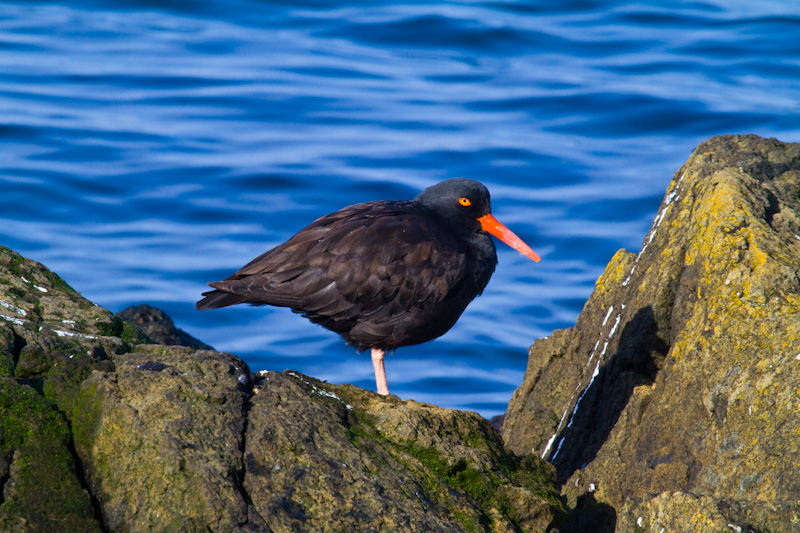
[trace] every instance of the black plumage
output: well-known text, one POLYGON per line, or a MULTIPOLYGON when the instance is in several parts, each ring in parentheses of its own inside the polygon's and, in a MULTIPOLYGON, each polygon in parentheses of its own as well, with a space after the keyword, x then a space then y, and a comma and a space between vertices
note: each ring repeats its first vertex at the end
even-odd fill
MULTIPOLYGON (((379 351, 382 366, 383 352, 403 346, 422 343, 440 336, 452 327, 470 302, 484 290, 497 264, 495 246, 486 230, 486 220, 493 221, 488 190, 480 182, 458 178, 445 181, 426 189, 412 201, 377 201, 352 205, 318 219, 285 242, 256 258, 224 281, 208 283, 216 290, 204 293, 196 308, 203 310, 243 303, 286 307, 339 334, 359 351, 369 348, 379 351)), ((508 234, 499 236, 505 240, 512 233, 500 226, 508 234)))

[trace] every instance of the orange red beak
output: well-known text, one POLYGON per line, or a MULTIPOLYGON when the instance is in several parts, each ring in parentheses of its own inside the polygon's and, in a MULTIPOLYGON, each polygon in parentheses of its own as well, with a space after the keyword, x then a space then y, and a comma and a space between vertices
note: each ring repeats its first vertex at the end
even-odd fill
POLYGON ((490 214, 477 219, 481 224, 483 230, 493 235, 508 245, 522 254, 537 262, 540 261, 540 257, 524 242, 510 230, 498 221, 490 214))

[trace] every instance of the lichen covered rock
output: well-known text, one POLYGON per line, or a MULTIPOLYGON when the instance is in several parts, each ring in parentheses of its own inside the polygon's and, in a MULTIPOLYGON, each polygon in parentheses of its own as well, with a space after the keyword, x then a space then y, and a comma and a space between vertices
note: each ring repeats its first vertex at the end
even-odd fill
MULTIPOLYGON (((602 275, 574 328, 558 332, 533 344, 524 383, 513 395, 505 418, 504 438, 516 453, 532 452, 550 459, 557 468, 559 483, 573 508, 590 498, 618 512, 637 498, 651 512, 665 507, 650 495, 668 492, 673 509, 724 505, 749 510, 765 519, 758 527, 786 531, 789 523, 798 531, 796 503, 800 498, 797 458, 800 454, 800 168, 800 146, 752 136, 724 136, 702 143, 675 176, 639 254, 618 251, 602 275), (767 503, 777 510, 769 513, 755 510, 767 503)), ((630 528, 628 510, 617 520, 617 528, 630 528)), ((745 527, 735 516, 722 513, 733 527, 745 527)))
POLYGON ((744 502, 727 499, 720 499, 679 491, 651 495, 642 500, 634 498, 628 501, 622 508, 616 533, 632 533, 672 531, 690 531, 694 533, 715 533, 733 531, 749 532, 784 531, 796 531, 800 522, 800 504, 796 503, 744 502))
POLYGON ((4 247, 0 247, 0 375, 5 376, 0 385, 0 476, 2 495, 0 509, 0 531, 100 531, 101 524, 82 478, 82 468, 75 458, 68 417, 72 410, 72 402, 82 382, 94 369, 113 369, 109 354, 127 351, 131 341, 141 342, 145 338, 110 312, 87 301, 47 268, 4 247))

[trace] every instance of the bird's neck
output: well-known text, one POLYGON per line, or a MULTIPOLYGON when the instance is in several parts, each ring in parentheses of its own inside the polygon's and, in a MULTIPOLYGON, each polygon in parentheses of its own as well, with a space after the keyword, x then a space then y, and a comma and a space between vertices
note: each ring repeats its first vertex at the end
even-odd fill
POLYGON ((482 231, 477 233, 473 233, 468 241, 473 258, 473 264, 477 267, 473 269, 473 280, 478 294, 481 294, 488 283, 497 265, 497 260, 496 249, 491 237, 486 233, 482 231))

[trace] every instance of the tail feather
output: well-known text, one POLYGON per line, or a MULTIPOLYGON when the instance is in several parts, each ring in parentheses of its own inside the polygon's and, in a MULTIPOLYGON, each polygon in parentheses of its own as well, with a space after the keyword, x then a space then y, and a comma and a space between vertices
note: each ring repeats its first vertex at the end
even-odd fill
POLYGON ((242 303, 246 301, 246 297, 218 290, 215 290, 203 293, 204 298, 196 303, 196 310, 206 310, 225 307, 242 303))

